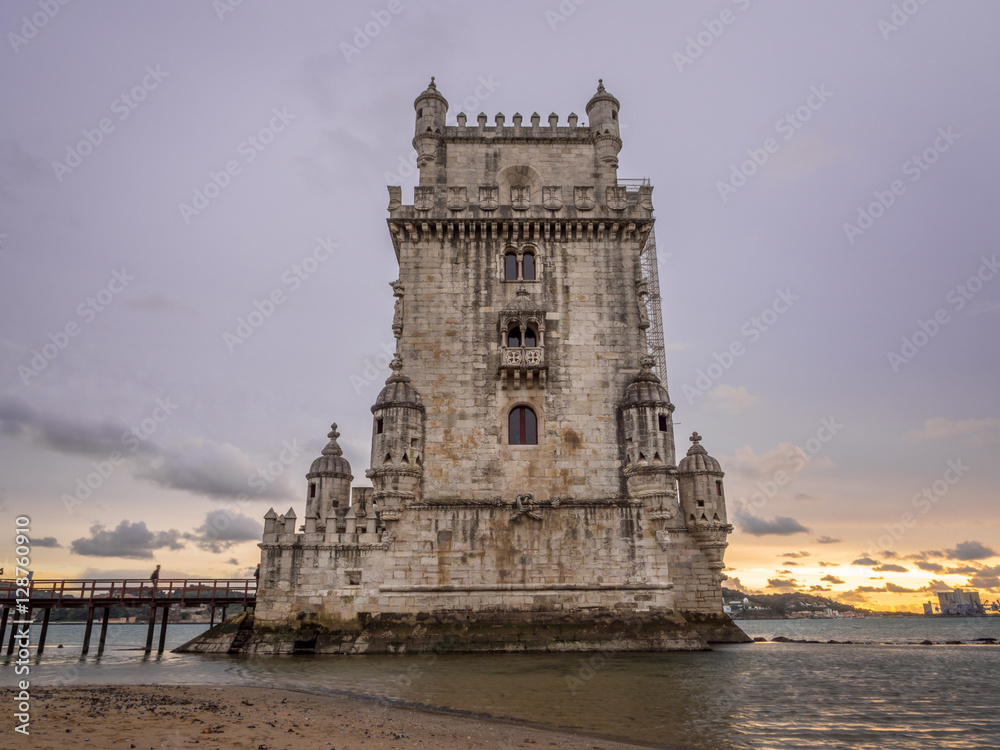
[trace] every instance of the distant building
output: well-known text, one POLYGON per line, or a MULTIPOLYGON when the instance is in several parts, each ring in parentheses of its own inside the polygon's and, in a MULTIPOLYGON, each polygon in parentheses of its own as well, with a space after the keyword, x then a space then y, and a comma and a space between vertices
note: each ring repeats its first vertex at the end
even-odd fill
POLYGON ((957 616, 976 616, 985 614, 978 592, 969 592, 957 589, 953 591, 938 592, 940 612, 942 615, 957 616))

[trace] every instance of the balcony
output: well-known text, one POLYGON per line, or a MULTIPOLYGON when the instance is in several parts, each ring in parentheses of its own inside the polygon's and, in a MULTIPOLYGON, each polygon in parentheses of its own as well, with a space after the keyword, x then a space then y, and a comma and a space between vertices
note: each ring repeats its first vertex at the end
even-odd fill
POLYGON ((544 387, 547 365, 544 356, 544 347, 501 347, 499 371, 504 389, 519 389, 524 388, 544 387))

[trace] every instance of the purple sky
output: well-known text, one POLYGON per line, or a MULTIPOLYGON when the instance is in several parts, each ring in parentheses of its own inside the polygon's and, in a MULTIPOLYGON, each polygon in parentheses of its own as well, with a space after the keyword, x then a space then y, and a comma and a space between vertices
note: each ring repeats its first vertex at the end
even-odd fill
POLYGON ((972 1, 631 2, 322 2, 70 2, 13 0, 0 6, 2 122, 0 126, 0 522, 12 533, 16 516, 31 515, 38 575, 145 575, 159 561, 168 575, 242 576, 258 557, 259 520, 268 507, 303 509, 305 472, 334 420, 360 483, 368 462, 371 404, 387 374, 395 262, 385 221, 386 183, 403 184, 404 202, 411 201, 412 101, 433 75, 456 113, 550 114, 581 116, 599 78, 622 103, 621 177, 649 177, 653 183, 669 376, 680 445, 696 429, 727 472, 727 496, 737 527, 727 555, 732 575, 754 590, 829 588, 851 601, 913 606, 939 581, 1000 591, 998 332, 1000 320, 1000 190, 998 4, 972 1), (239 323, 278 289, 280 304, 244 342, 234 342, 239 323), (102 468, 109 474, 85 500, 66 502, 87 475, 102 468), (223 535, 206 535, 207 523, 229 523, 223 535), (144 438, 121 440, 131 426, 144 438))

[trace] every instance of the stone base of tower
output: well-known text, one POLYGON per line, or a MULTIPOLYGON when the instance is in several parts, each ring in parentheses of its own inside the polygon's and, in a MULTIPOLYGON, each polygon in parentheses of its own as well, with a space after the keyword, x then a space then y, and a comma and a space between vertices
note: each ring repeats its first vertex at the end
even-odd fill
POLYGON ((567 613, 556 610, 525 611, 383 613, 364 615, 344 622, 318 616, 275 623, 254 623, 251 635, 237 644, 238 623, 228 621, 177 649, 194 653, 328 654, 572 652, 637 652, 710 650, 710 642, 746 642, 750 640, 724 615, 697 615, 689 619, 670 612, 628 612, 609 610, 567 613))

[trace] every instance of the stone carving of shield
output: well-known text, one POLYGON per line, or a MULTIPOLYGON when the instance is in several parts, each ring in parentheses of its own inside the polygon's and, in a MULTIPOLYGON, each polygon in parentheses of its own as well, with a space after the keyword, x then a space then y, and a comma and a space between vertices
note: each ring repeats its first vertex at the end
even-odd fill
POLYGON ((548 186, 543 188, 543 207, 548 210, 560 210, 564 205, 562 198, 561 186, 548 186))
POLYGON ((421 187, 419 186, 414 188, 414 207, 418 210, 424 211, 429 210, 433 207, 434 199, 434 186, 427 186, 421 187))
POLYGON ((511 204, 513 209, 520 210, 524 210, 528 208, 530 203, 530 186, 511 186, 511 204))
POLYGON ((574 198, 576 208, 580 210, 591 210, 597 205, 594 196, 595 186, 578 186, 574 188, 574 198))
POLYGON ((499 208, 499 189, 497 185, 491 186, 479 186, 479 205, 481 209, 490 211, 499 208))
POLYGON ((462 187, 448 187, 448 195, 447 206, 450 210, 457 211, 465 209, 468 205, 467 190, 464 186, 462 187))
POLYGON ((606 190, 606 199, 609 210, 622 210, 626 209, 628 204, 627 191, 626 186, 608 186, 606 190))

